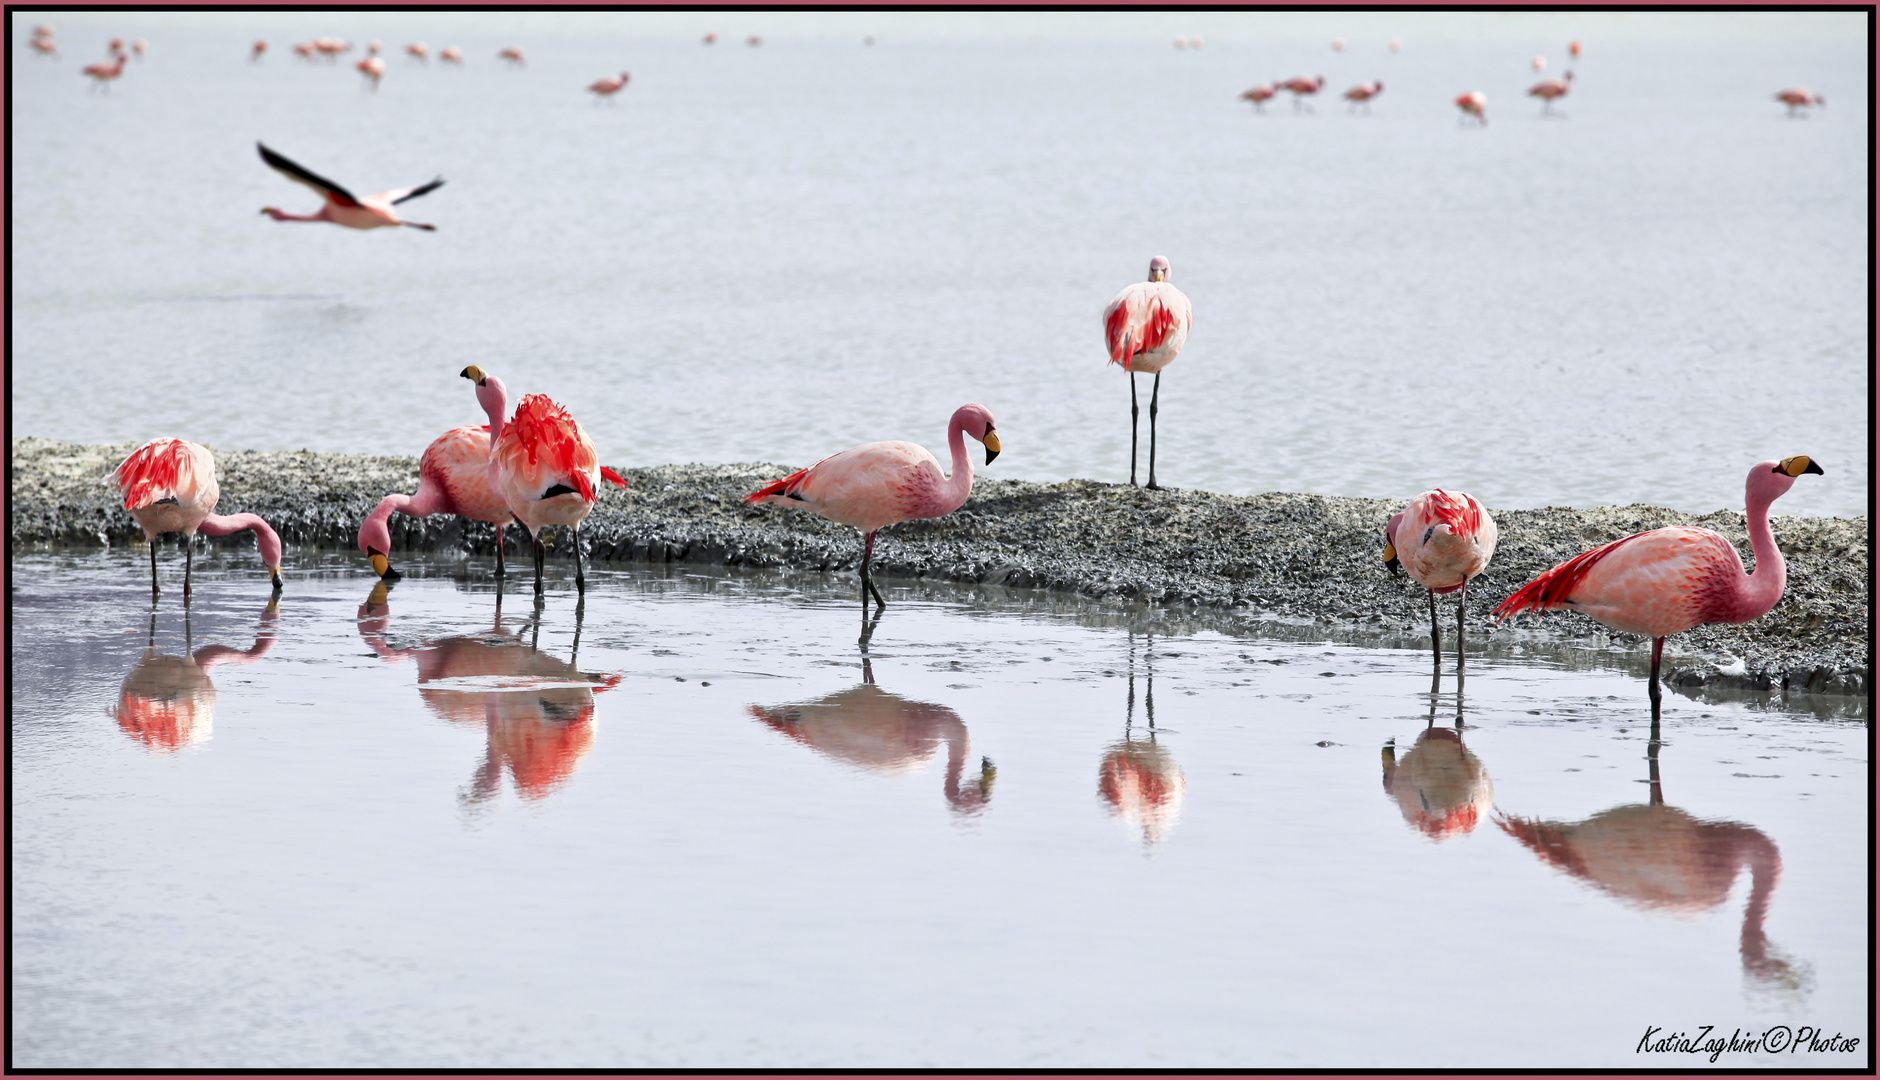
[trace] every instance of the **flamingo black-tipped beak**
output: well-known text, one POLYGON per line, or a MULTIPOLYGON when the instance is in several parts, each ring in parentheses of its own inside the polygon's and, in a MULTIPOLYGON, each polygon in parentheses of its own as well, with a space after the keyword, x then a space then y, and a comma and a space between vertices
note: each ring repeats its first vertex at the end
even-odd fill
POLYGON ((389 561, 385 555, 374 550, 369 553, 369 560, 375 573, 382 579, 386 578, 391 572, 389 561))
POLYGON ((279 567, 269 566, 269 570, 272 588, 273 592, 278 593, 282 590, 284 582, 279 567))
POLYGON ((484 381, 486 377, 481 368, 475 365, 469 365, 460 374, 460 376, 471 380, 479 386, 483 385, 484 381))
POLYGON ((1387 540, 1384 551, 1383 556, 1386 567, 1393 574, 1400 572, 1401 566, 1394 544, 1387 540))
POLYGON ((986 449, 985 464, 989 466, 1001 451, 1001 445, 996 433, 989 427, 982 441, 986 449))
POLYGON ((1824 474, 1822 468, 1809 457, 1805 455, 1800 455, 1787 458, 1778 463, 1772 472, 1781 473, 1793 478, 1810 473, 1820 475, 1824 474))

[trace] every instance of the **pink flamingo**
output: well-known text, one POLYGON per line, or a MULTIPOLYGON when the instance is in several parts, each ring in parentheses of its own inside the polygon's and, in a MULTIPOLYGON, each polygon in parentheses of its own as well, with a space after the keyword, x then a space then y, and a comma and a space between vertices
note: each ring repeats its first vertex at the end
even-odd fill
POLYGON ((136 59, 142 60, 148 48, 147 43, 144 39, 139 38, 134 41, 131 46, 132 52, 136 59))
POLYGON ((414 42, 406 46, 406 54, 428 65, 429 51, 428 46, 423 42, 414 42))
POLYGON ((702 43, 706 45, 714 45, 718 37, 715 32, 708 32, 702 36, 702 43))
POLYGON ((126 56, 124 44, 122 38, 111 38, 107 47, 107 51, 109 55, 115 58, 122 58, 126 56))
POLYGON ((1268 83, 1256 86, 1242 93, 1241 98, 1252 103, 1257 112, 1263 113, 1263 107, 1264 103, 1276 96, 1279 91, 1273 84, 1268 83))
POLYGON ((566 409, 545 395, 525 395, 506 422, 507 396, 503 382, 472 364, 459 374, 476 384, 476 396, 490 418, 490 455, 487 462, 489 484, 534 542, 535 595, 542 596, 544 556, 539 530, 548 525, 562 525, 571 528, 578 592, 585 593, 578 527, 598 499, 597 483, 603 479, 625 488, 628 483, 611 469, 600 466, 595 446, 566 409))
POLYGON ((380 81, 386 69, 385 61, 380 56, 372 55, 359 62, 356 67, 370 82, 371 89, 375 92, 378 90, 380 81))
POLYGON ((1471 117, 1481 126, 1486 126, 1488 122, 1485 115, 1486 95, 1478 90, 1460 95, 1454 102, 1460 110, 1459 123, 1465 123, 1471 117))
POLYGON ((1805 116, 1808 108, 1812 106, 1825 106, 1825 98, 1818 94, 1812 94, 1804 88, 1789 88, 1781 91, 1774 95, 1774 99, 1785 104, 1791 117, 1799 115, 1805 116))
POLYGON ((866 618, 870 593, 881 609, 886 603, 869 576, 872 551, 878 531, 885 526, 912 519, 941 517, 961 507, 970 494, 974 472, 962 438, 968 434, 985 444, 987 466, 1001 450, 991 414, 982 404, 970 403, 957 408, 948 425, 948 441, 953 471, 950 478, 942 473, 938 460, 922 446, 903 441, 869 443, 842 451, 747 495, 745 504, 770 503, 805 510, 863 532, 863 556, 860 570, 863 612, 866 618))
POLYGON ((1343 38, 1334 38, 1331 42, 1332 49, 1336 52, 1341 52, 1345 49, 1346 43, 1343 38))
POLYGON ((1472 833, 1495 802, 1492 779, 1480 759, 1464 745, 1460 730, 1431 726, 1419 734, 1414 745, 1399 759, 1394 737, 1382 748, 1383 791, 1397 802, 1404 820, 1434 842, 1472 833))
POLYGON ((1541 54, 1537 54, 1531 58, 1531 67, 1537 73, 1546 69, 1547 63, 1546 57, 1541 54))
POLYGON ((1700 527, 1674 526, 1634 534, 1562 562, 1518 590, 1493 610, 1498 619, 1524 611, 1569 608, 1613 629, 1652 637, 1653 647, 1648 692, 1655 716, 1661 700, 1659 677, 1665 637, 1710 623, 1748 623, 1768 612, 1781 597, 1785 584, 1785 564, 1768 522, 1768 508, 1800 475, 1824 473, 1820 466, 1804 455, 1757 463, 1748 474, 1745 491, 1747 528, 1758 572, 1746 573, 1736 548, 1722 535, 1700 527))
POLYGON ((1437 593, 1459 592, 1457 646, 1459 668, 1463 659, 1463 640, 1467 582, 1485 569, 1492 557, 1498 535, 1496 525, 1480 503, 1467 493, 1433 489, 1415 496, 1402 512, 1392 516, 1386 525, 1384 559, 1389 570, 1404 569, 1416 583, 1428 589, 1434 653, 1440 662, 1440 635, 1434 598, 1437 593))
POLYGON ((751 47, 760 47, 763 43, 763 38, 759 35, 752 35, 747 38, 747 45, 751 47))
POLYGON ((338 56, 353 49, 351 43, 343 39, 331 37, 316 38, 312 43, 312 48, 331 62, 336 62, 338 56))
POLYGON ((1577 60, 1582 54, 1582 44, 1578 40, 1570 42, 1569 47, 1570 56, 1577 60))
POLYGON ((1547 79, 1536 84, 1527 91, 1528 96, 1541 98, 1544 103, 1544 114, 1551 114, 1553 102, 1569 93, 1575 72, 1568 70, 1560 79, 1547 79))
POLYGON ((1325 77, 1321 75, 1313 79, 1298 77, 1287 80, 1280 87, 1292 93, 1295 110, 1306 109, 1305 98, 1318 93, 1325 83, 1325 77))
POLYGON ((388 521, 394 512, 418 519, 436 514, 453 514, 466 519, 491 523, 495 529, 498 580, 505 574, 504 543, 506 526, 514 520, 509 508, 490 486, 490 426, 466 425, 447 431, 428 446, 420 459, 418 491, 412 495, 394 494, 386 496, 362 522, 357 541, 360 551, 367 556, 375 572, 383 579, 396 580, 400 575, 389 564, 391 545, 388 521))
POLYGON ((500 50, 498 55, 500 59, 519 67, 526 67, 526 62, 523 51, 518 47, 511 46, 500 50))
POLYGON ((278 221, 326 222, 356 229, 403 226, 434 232, 436 226, 400 220, 393 208, 395 204, 424 195, 444 184, 441 176, 426 184, 404 189, 396 189, 361 198, 257 143, 260 155, 267 164, 292 180, 305 185, 320 193, 326 201, 316 214, 301 216, 291 215, 273 207, 264 207, 261 212, 278 221))
POLYGON ((1360 105, 1364 107, 1365 112, 1369 113, 1369 101, 1383 91, 1383 84, 1380 80, 1367 83, 1362 83, 1346 91, 1343 96, 1348 103, 1348 111, 1360 105))
POLYGON ((223 516, 212 513, 220 497, 213 457, 204 446, 176 438, 156 438, 134 452, 116 469, 113 477, 124 497, 124 506, 146 534, 150 547, 153 598, 161 593, 157 577, 157 536, 171 532, 185 533, 185 567, 184 598, 191 597, 192 548, 189 542, 198 531, 214 537, 252 529, 256 534, 259 552, 269 571, 273 589, 278 593, 283 584, 281 575, 282 541, 270 525, 253 513, 223 516))
POLYGON ((311 43, 297 43, 292 46, 293 51, 303 60, 310 62, 314 61, 316 57, 316 51, 314 47, 311 43))
POLYGON ((439 52, 439 61, 461 66, 463 62, 463 56, 460 48, 456 46, 447 46, 439 52))
POLYGON ((263 58, 268 48, 268 43, 264 40, 256 40, 253 44, 251 51, 251 63, 259 62, 263 58))
POLYGON ((55 59, 59 57, 56 40, 49 27, 41 27, 35 29, 34 33, 29 42, 30 47, 41 56, 48 56, 55 59))
POLYGON ((628 72, 623 71, 617 76, 609 76, 601 78, 587 87, 588 91, 596 95, 595 101, 609 100, 629 83, 630 76, 628 72))
POLYGON ((1138 370, 1154 374, 1151 409, 1151 446, 1147 488, 1158 489, 1155 476, 1156 420, 1159 409, 1159 383, 1161 370, 1176 359, 1184 345, 1192 321, 1189 300, 1169 282, 1170 263, 1164 256, 1152 257, 1147 280, 1123 288, 1103 310, 1103 325, 1111 363, 1120 364, 1129 378, 1132 402, 1132 462, 1130 484, 1136 485, 1137 431, 1139 411, 1135 380, 1138 370))
POLYGON ((113 64, 95 63, 84 67, 81 73, 94 79, 91 87, 95 90, 102 88, 108 93, 110 83, 120 77, 125 67, 126 57, 120 54, 113 64))
POLYGON ((1173 40, 1174 47, 1178 49, 1185 49, 1187 46, 1187 38, 1184 36, 1176 36, 1173 40))

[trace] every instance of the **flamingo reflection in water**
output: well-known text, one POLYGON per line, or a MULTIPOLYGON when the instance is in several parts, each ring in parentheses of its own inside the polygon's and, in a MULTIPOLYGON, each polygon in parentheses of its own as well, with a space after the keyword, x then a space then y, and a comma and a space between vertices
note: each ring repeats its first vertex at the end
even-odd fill
POLYGON ((1099 768, 1098 792, 1110 810, 1133 835, 1139 833, 1146 851, 1166 838, 1178 818, 1185 796, 1185 777, 1169 751, 1156 741, 1153 695, 1153 635, 1144 635, 1147 643, 1144 656, 1146 735, 1139 737, 1133 727, 1136 699, 1134 633, 1129 633, 1128 690, 1124 739, 1107 748, 1099 768))
POLYGON ((1497 814, 1496 825, 1552 867, 1642 911, 1680 916, 1697 916, 1725 905, 1741 868, 1750 871, 1750 888, 1741 929, 1739 947, 1744 973, 1763 990, 1805 993, 1812 981, 1809 965, 1788 958, 1768 941, 1763 926, 1783 868, 1778 847, 1764 832, 1741 822, 1703 819, 1665 803, 1659 771, 1660 725, 1654 718, 1647 750, 1649 803, 1616 806, 1574 824, 1497 814))
POLYGON ((1481 760, 1463 744, 1462 698, 1458 695, 1454 729, 1435 726, 1436 701, 1432 699, 1429 724, 1412 747, 1399 758, 1394 737, 1382 749, 1383 790, 1396 801, 1405 821, 1434 842, 1472 833, 1494 804, 1493 782, 1481 760))
POLYGON ((901 775, 924 769, 943 743, 947 749, 943 791, 951 811, 962 817, 976 816, 988 806, 997 770, 990 759, 982 756, 977 776, 969 780, 963 776, 970 749, 967 729, 956 711, 943 705, 909 700, 876 686, 869 657, 862 657, 863 683, 812 701, 771 707, 749 706, 751 716, 768 727, 832 759, 880 775, 901 775))
POLYGON ((466 804, 476 806, 499 794, 505 768, 521 798, 540 799, 567 783, 591 749, 595 740, 594 695, 618 685, 622 676, 582 673, 576 665, 584 604, 576 605, 574 639, 567 663, 539 649, 540 613, 528 644, 503 629, 499 605, 495 625, 486 633, 440 637, 409 648, 396 648, 386 637, 390 621, 387 582, 380 581, 358 611, 359 633, 369 647, 390 662, 416 661, 419 693, 429 709, 444 720, 461 724, 483 724, 487 735, 486 754, 462 795, 466 804))
MULTIPOLYGON (((220 663, 254 663, 273 647, 279 618, 277 594, 264 608, 253 646, 243 651, 227 645, 209 645, 181 656, 158 653, 156 646, 156 610, 151 613, 148 643, 140 661, 124 679, 118 701, 111 713, 124 733, 153 751, 171 753, 208 739, 212 733, 217 691, 207 672, 220 663)), ((191 650, 190 613, 184 608, 185 648, 191 650)))

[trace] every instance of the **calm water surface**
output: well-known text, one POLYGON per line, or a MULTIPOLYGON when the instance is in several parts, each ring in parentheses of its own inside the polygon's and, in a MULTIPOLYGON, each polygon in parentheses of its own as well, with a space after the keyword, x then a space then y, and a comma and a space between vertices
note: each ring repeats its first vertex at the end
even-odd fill
MULTIPOLYGON (((1329 640, 1296 628, 1214 623, 1030 593, 889 583, 891 606, 862 650, 850 581, 809 574, 593 568, 584 605, 559 578, 540 612, 513 591, 499 609, 483 562, 404 559, 411 575, 384 596, 338 556, 294 576, 274 607, 247 553, 204 556, 191 609, 172 591, 151 609, 137 552, 15 557, 12 630, 12 1032, 19 1067, 917 1066, 1630 1067, 1645 1029, 1812 1027, 1868 1039, 1868 725, 1856 719, 1668 695, 1655 776, 1641 679, 1609 662, 1570 666, 1516 635, 1475 636, 1465 693, 1448 673, 1434 694, 1427 652, 1329 640)), ((1858 1067, 1865 1055, 1726 1057, 1726 1065, 1858 1067)))
POLYGON ((1194 329, 1162 392, 1160 479, 1181 487, 1399 497, 1436 485, 1465 487, 1495 507, 1656 503, 1698 512, 1739 506, 1750 462, 1807 452, 1829 473, 1785 498, 1783 513, 1858 515, 1868 506, 1868 49, 1861 15, 1482 16, 1168 13, 1044 20, 1037 15, 881 16, 873 48, 820 13, 676 13, 535 19, 499 33, 488 16, 388 13, 166 16, 125 11, 60 19, 63 62, 32 59, 20 13, 11 82, 13 430, 91 442, 180 435, 221 447, 417 454, 437 432, 481 416, 457 372, 471 361, 570 405, 613 465, 762 460, 803 463, 857 442, 900 437, 942 447, 945 419, 961 401, 986 402, 1006 435, 998 476, 1126 478, 1129 437, 1125 379, 1105 366, 1098 315, 1109 298, 1164 253, 1195 308, 1194 329), (403 208, 440 230, 367 233, 266 221, 262 205, 310 213, 318 199, 261 165, 256 139, 362 193, 447 177, 447 187, 403 208), (391 70, 375 95, 349 66, 300 63, 288 43, 326 34, 387 41, 391 70), (1569 36, 1588 41, 1573 92, 1551 120, 1525 95, 1537 51, 1562 71, 1569 36), (1321 72, 1329 82, 1313 116, 1280 102, 1258 117, 1236 95, 1257 81, 1321 72), (104 96, 76 74, 114 34, 147 36, 152 50, 104 96), (464 46, 465 67, 420 66, 401 54, 409 39, 464 46), (1791 121, 1769 95, 1796 83, 1826 94, 1829 107, 1791 121), (1489 94, 1489 128, 1460 129, 1451 100, 1471 88, 1489 94), (1349 116, 1336 94, 1369 78, 1387 83, 1369 116, 1349 116), (625 67, 634 80, 612 105, 595 106, 581 88, 625 67), (1207 29, 1205 50, 1173 50, 1170 36, 1207 29), (526 70, 494 60, 508 43, 528 48, 526 70), (263 64, 246 63, 256 35, 274 44, 263 64))

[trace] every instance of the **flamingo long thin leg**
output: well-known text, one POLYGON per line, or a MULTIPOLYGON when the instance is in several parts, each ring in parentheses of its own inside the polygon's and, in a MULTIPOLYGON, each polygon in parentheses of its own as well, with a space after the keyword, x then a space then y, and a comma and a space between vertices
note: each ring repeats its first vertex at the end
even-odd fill
POLYGON ((535 575, 534 592, 539 598, 544 592, 543 578, 545 553, 543 541, 538 531, 533 537, 535 575))
POLYGON ((574 559, 576 572, 577 592, 584 596, 585 588, 581 548, 579 536, 579 524, 577 521, 571 528, 574 553, 574 559))
POLYGON ((193 545, 190 541, 194 538, 185 533, 184 539, 185 553, 185 566, 186 570, 183 594, 186 602, 191 595, 191 571, 193 555, 193 545))
POLYGON ((1465 644, 1463 637, 1466 612, 1466 579, 1458 593, 1457 653, 1459 675, 1464 662, 1465 644))
POLYGON ((1151 490, 1157 490, 1160 486, 1156 483, 1155 474, 1156 432, 1156 420, 1159 404, 1159 388, 1160 374, 1159 370, 1155 376, 1152 391, 1152 399, 1150 408, 1151 426, 1151 444, 1149 458, 1149 472, 1147 488, 1151 490))
POLYGON ((495 528, 496 542, 496 576, 499 586, 505 574, 504 541, 505 526, 498 524, 495 528))
POLYGON ((1661 700, 1660 679, 1661 661, 1665 638, 1661 636, 1653 639, 1652 657, 1648 693, 1655 717, 1658 712, 1661 700))
POLYGON ((1440 662, 1441 642, 1440 628, 1438 624, 1436 608, 1434 597, 1435 593, 1432 588, 1428 592, 1432 631, 1431 635, 1433 651, 1439 663, 1440 662))
POLYGON ((149 537, 152 590, 153 599, 161 594, 158 581, 157 562, 157 537, 149 537))
POLYGON ((1128 376, 1131 394, 1132 440, 1131 470, 1130 479, 1131 486, 1137 486, 1138 425, 1139 409, 1134 372, 1128 376))
POLYGON ((864 534, 864 552, 861 570, 861 576, 863 587, 863 608, 866 613, 869 595, 872 594, 879 608, 885 609, 885 601, 872 581, 870 570, 872 551, 878 530, 864 534))

